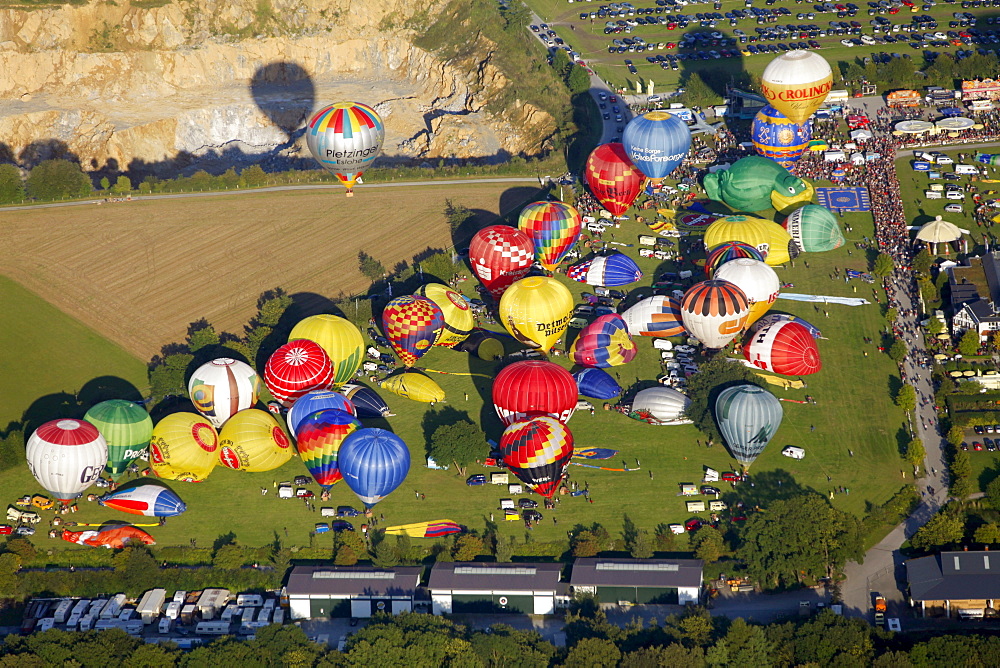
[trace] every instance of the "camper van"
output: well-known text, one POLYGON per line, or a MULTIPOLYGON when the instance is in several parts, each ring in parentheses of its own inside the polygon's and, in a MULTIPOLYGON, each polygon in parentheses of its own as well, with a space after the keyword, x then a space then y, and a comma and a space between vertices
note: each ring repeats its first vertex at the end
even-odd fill
POLYGON ((197 624, 194 632, 198 635, 224 635, 230 633, 230 623, 221 621, 202 621, 197 624))
POLYGON ((954 170, 956 174, 971 175, 978 175, 979 171, 976 167, 972 165, 959 164, 954 166, 954 170))
POLYGON ((935 190, 928 190, 924 192, 925 199, 942 199, 942 192, 935 190))
POLYGON ((166 617, 164 617, 159 620, 158 627, 158 633, 163 634, 168 634, 172 630, 173 624, 173 619, 166 617))
POLYGON ((695 513, 704 512, 706 508, 704 501, 686 501, 687 512, 691 513, 695 513))
POLYGON ((805 455, 805 452, 803 448, 795 446, 786 446, 780 453, 785 456, 796 459, 804 459, 805 455))

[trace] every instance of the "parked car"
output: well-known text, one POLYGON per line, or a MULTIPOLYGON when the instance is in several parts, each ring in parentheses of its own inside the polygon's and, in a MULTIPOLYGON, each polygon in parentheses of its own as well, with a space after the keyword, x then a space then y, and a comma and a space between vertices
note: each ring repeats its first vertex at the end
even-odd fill
POLYGON ((518 500, 518 507, 522 509, 528 509, 537 508, 538 504, 535 500, 528 498, 522 498, 518 500))
POLYGON ((334 532, 354 531, 354 526, 349 522, 345 520, 337 520, 331 523, 331 527, 334 532))
POLYGON ((974 431, 977 435, 981 435, 985 433, 985 430, 983 426, 979 425, 975 425, 974 427, 974 431))
POLYGON ((314 498, 315 494, 311 490, 299 488, 295 492, 296 497, 306 499, 314 498))
POLYGON ((533 522, 538 522, 543 519, 543 515, 539 511, 532 509, 528 509, 523 511, 522 516, 526 521, 533 522))
POLYGON ((336 516, 341 518, 346 517, 355 517, 361 515, 361 511, 358 510, 350 506, 337 506, 336 516))
POLYGON ((711 486, 705 485, 700 488, 701 494, 710 495, 718 495, 722 492, 717 488, 711 486))
POLYGON ((484 485, 488 482, 485 474, 472 474, 466 481, 467 486, 475 486, 484 485))

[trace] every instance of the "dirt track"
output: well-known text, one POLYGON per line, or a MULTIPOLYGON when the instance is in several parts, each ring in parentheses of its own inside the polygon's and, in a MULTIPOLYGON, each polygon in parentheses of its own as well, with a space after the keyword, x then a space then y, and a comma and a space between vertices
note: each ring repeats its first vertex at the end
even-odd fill
POLYGON ((280 286, 290 293, 309 292, 331 297, 362 291, 369 283, 358 271, 357 252, 363 249, 389 269, 428 248, 446 248, 453 244, 443 213, 446 198, 480 211, 483 221, 498 213, 503 192, 528 190, 508 183, 489 183, 359 191, 354 198, 345 198, 341 191, 307 191, 91 205, 33 211, 0 212, 0 264, 7 275, 143 359, 153 356, 166 343, 182 340, 188 324, 205 317, 219 329, 237 333, 255 310, 256 298, 265 290, 280 286))

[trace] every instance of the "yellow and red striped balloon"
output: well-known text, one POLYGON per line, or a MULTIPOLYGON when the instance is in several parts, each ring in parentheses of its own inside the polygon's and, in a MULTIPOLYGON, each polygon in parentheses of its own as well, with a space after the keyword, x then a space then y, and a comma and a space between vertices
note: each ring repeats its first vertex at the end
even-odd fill
POLYGON ((346 102, 326 106, 313 116, 306 129, 307 146, 321 166, 336 177, 346 187, 349 197, 357 180, 380 154, 385 134, 383 121, 375 110, 365 104, 346 102))

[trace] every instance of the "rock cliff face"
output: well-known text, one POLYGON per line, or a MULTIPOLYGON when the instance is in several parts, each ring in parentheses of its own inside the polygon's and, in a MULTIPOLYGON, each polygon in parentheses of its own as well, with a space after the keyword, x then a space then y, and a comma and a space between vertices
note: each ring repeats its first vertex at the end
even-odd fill
POLYGON ((501 160, 512 154, 535 154, 555 128, 552 117, 529 104, 494 116, 483 107, 490 94, 507 84, 502 74, 492 63, 488 43, 472 58, 450 64, 412 45, 412 40, 441 7, 441 0, 417 3, 400 0, 192 0, 129 2, 118 1, 31 11, 0 9, 0 152, 28 166, 47 157, 72 154, 88 169, 131 170, 164 174, 266 161, 281 167, 309 157, 300 130, 312 111, 331 101, 356 100, 376 106, 387 124, 383 163, 462 158, 501 160))

